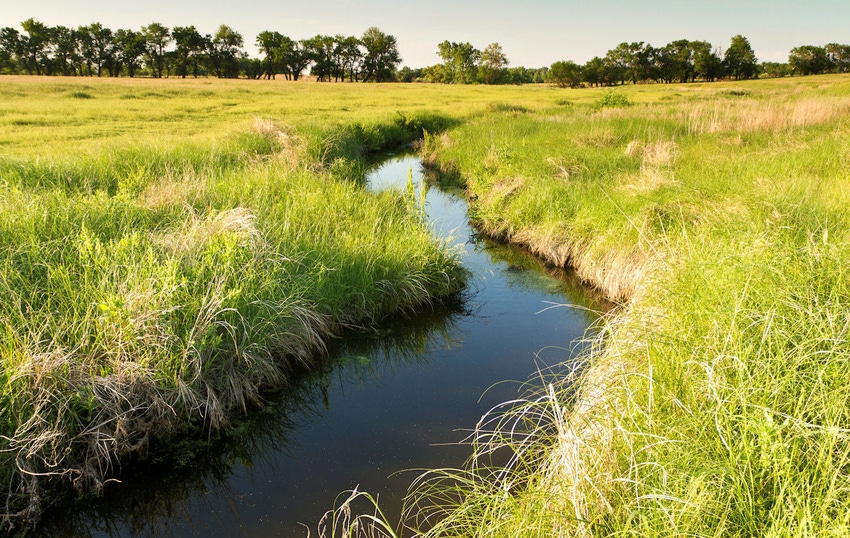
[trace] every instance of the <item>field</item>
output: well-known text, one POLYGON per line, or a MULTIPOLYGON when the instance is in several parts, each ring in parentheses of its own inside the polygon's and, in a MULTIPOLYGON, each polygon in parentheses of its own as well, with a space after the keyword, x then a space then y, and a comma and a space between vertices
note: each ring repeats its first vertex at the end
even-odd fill
POLYGON ((356 182, 367 154, 424 136, 422 158, 465 187, 480 232, 520 244, 556 265, 572 265, 587 282, 620 303, 579 379, 560 374, 541 393, 484 421, 475 440, 476 457, 506 447, 516 455, 508 469, 480 467, 424 474, 412 491, 407 525, 437 536, 674 535, 729 536, 846 535, 850 526, 850 308, 850 219, 850 77, 826 76, 764 81, 567 90, 539 87, 320 84, 248 81, 4 78, 0 91, 0 331, 4 473, 20 516, 34 515, 44 485, 59 478, 96 490, 113 458, 142 448, 148 436, 179 435, 191 428, 219 428, 259 400, 259 387, 284 386, 293 363, 306 362, 331 333, 378 322, 387 313, 418 308, 460 290, 465 276, 450 253, 430 238, 404 198, 368 195, 356 182))

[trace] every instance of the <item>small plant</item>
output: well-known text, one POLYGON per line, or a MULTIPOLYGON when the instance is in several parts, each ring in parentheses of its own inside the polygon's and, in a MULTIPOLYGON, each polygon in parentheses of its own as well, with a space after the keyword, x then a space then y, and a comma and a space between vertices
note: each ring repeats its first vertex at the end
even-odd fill
POLYGON ((621 108, 630 106, 633 104, 624 93, 613 89, 609 89, 602 96, 597 103, 598 108, 621 108))

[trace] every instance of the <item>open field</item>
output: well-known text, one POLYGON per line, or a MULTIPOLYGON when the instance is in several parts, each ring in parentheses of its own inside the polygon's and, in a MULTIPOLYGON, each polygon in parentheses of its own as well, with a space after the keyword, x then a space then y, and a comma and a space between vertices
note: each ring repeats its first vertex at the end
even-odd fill
POLYGON ((432 535, 495 536, 617 535, 847 535, 850 500, 850 262, 850 77, 820 76, 800 79, 574 90, 534 87, 320 84, 249 81, 4 78, 0 90, 0 332, 4 469, 17 469, 11 498, 37 500, 48 472, 94 487, 108 474, 108 459, 142 447, 147 434, 174 435, 188 426, 218 427, 257 398, 257 387, 284 384, 289 361, 307 358, 324 337, 346 326, 368 324, 389 312, 418 307, 458 290, 464 278, 452 257, 429 237, 404 199, 367 195, 356 185, 364 154, 428 133, 421 149, 425 159, 465 185, 481 232, 523 245, 555 264, 574 266, 584 279, 621 303, 576 390, 565 376, 554 377, 547 392, 481 426, 477 451, 482 455, 504 443, 517 454, 515 467, 491 474, 487 468, 425 475, 411 498, 411 527, 430 513, 442 516, 432 535))

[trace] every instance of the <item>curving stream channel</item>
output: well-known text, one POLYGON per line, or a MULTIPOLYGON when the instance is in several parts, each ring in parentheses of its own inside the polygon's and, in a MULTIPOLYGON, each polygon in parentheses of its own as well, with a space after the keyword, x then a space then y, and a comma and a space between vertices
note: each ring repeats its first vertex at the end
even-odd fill
MULTIPOLYGON (((538 370, 570 359, 580 346, 576 344, 606 306, 591 297, 570 272, 546 267, 534 258, 510 246, 493 243, 478 237, 468 224, 465 201, 459 192, 433 187, 427 191, 426 213, 435 233, 463 249, 462 262, 473 274, 468 292, 458 302, 415 317, 393 320, 372 332, 348 338, 334 346, 329 358, 299 382, 298 390, 272 398, 269 406, 253 415, 233 436, 215 442, 199 456, 194 447, 166 447, 169 456, 123 478, 122 485, 109 485, 102 499, 77 501, 49 515, 37 534, 86 536, 299 536, 316 535, 316 524, 341 492, 356 487, 377 496, 386 515, 397 519, 407 487, 421 468, 460 467, 469 454, 469 447, 458 444, 487 410, 522 393, 522 383, 533 381, 538 370)), ((411 171, 418 192, 424 181, 433 182, 414 155, 404 154, 391 156, 365 177, 371 190, 405 189, 411 171)))

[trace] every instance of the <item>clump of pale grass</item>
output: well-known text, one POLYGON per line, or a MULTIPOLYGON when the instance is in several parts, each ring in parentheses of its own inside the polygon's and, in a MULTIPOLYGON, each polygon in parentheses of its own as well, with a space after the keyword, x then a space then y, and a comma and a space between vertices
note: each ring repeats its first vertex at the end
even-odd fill
POLYGON ((685 112, 687 116, 688 134, 728 132, 778 131, 794 128, 803 128, 823 124, 845 116, 850 112, 850 98, 835 98, 819 97, 815 98, 759 100, 755 99, 735 100, 719 100, 695 103, 685 112))
POLYGON ((187 218, 183 225, 180 229, 156 235, 153 242, 168 251, 174 256, 184 258, 195 256, 209 245, 210 241, 224 234, 230 234, 236 238, 240 246, 249 248, 255 252, 261 249, 263 242, 263 238, 255 224, 256 218, 248 208, 239 207, 202 217, 190 208, 187 212, 187 218))
POLYGON ((277 145, 277 150, 276 155, 279 160, 288 164, 294 167, 298 165, 301 160, 306 144, 304 138, 295 134, 289 129, 282 127, 277 123, 270 119, 257 117, 254 121, 253 128, 255 132, 273 139, 277 145))

